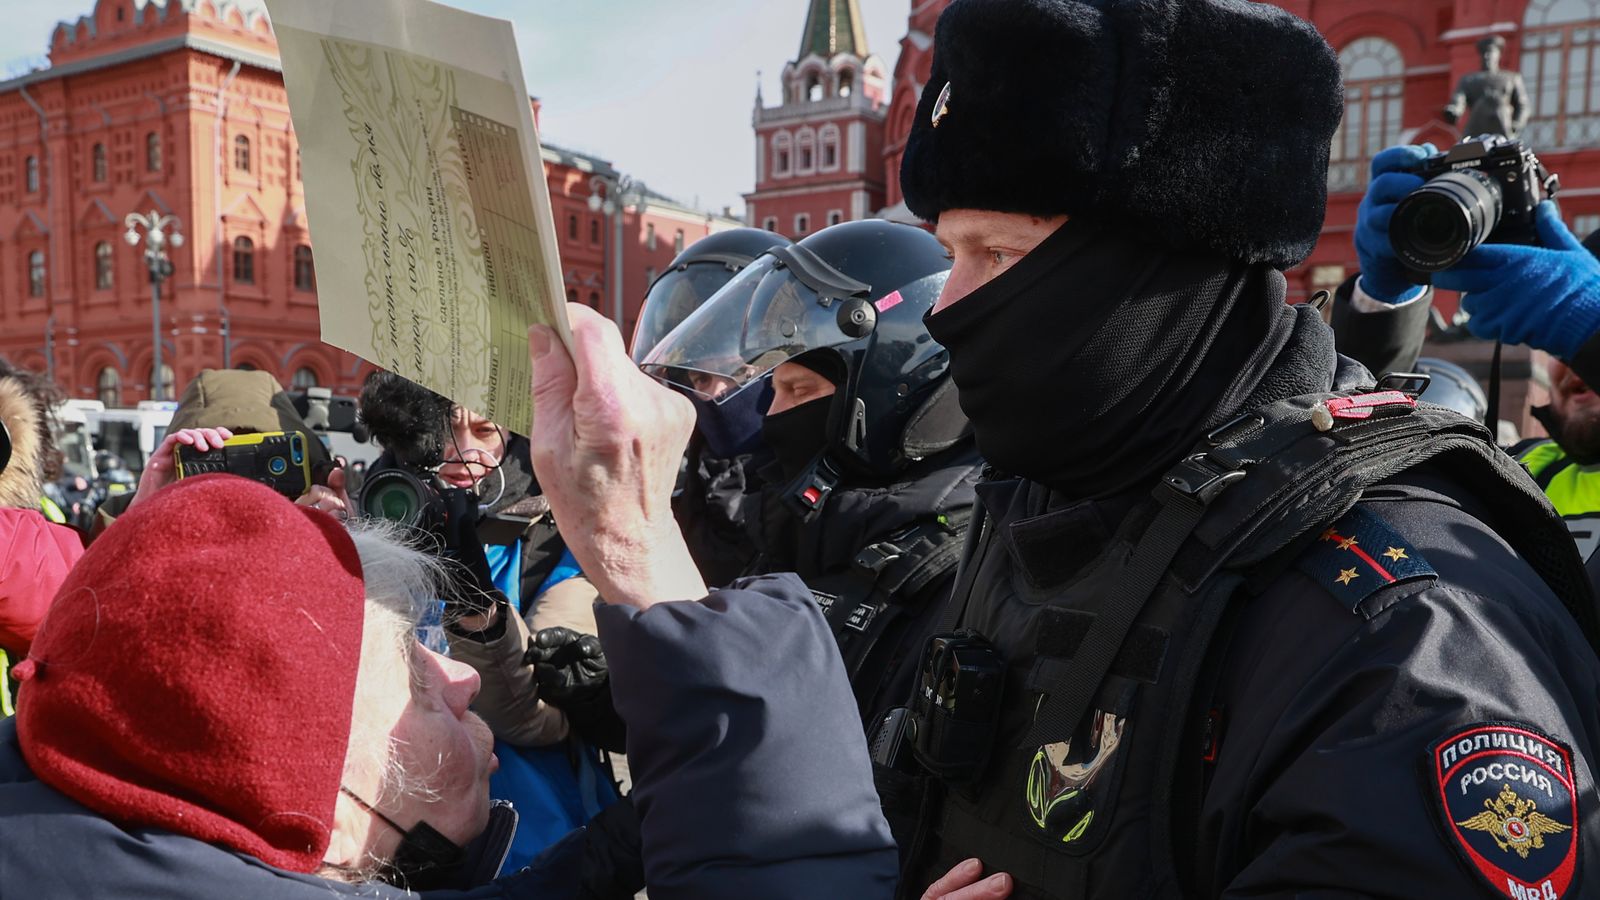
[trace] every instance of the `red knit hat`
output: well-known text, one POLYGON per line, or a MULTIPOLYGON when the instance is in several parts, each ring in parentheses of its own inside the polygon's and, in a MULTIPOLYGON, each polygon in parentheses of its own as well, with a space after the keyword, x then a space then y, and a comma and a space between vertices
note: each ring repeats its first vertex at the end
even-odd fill
POLYGON ((359 558, 349 535, 329 515, 295 506, 265 486, 228 474, 181 480, 129 511, 92 544, 63 585, 18 675, 21 680, 17 727, 22 754, 39 779, 125 828, 155 827, 244 852, 283 869, 309 873, 319 867, 329 842, 350 731, 364 614, 364 589, 359 558))

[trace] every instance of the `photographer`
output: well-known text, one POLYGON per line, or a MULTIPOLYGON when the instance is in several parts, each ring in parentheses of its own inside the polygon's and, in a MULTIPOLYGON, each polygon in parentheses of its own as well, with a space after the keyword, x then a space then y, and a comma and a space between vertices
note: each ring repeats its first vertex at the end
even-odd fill
POLYGON ((369 377, 357 402, 361 419, 385 452, 368 472, 356 506, 367 516, 406 511, 448 561, 453 582, 444 599, 443 631, 452 655, 475 668, 483 682, 475 708, 494 732, 503 766, 491 785, 496 797, 512 800, 525 814, 512 849, 513 862, 524 862, 572 828, 581 825, 618 799, 609 767, 595 749, 621 750, 621 727, 610 704, 604 657, 599 651, 593 607, 597 594, 571 557, 534 479, 525 439, 400 376, 381 371, 369 377))
MULTIPOLYGON (((1596 588, 1600 586, 1600 442, 1600 404, 1588 383, 1600 383, 1600 260, 1564 226, 1555 200, 1544 199, 1532 210, 1537 244, 1499 243, 1492 234, 1453 265, 1432 275, 1433 285, 1463 292, 1462 306, 1471 316, 1466 325, 1477 337, 1526 344, 1554 355, 1549 364, 1550 404, 1532 411, 1551 436, 1549 440, 1529 440, 1509 449, 1525 466, 1568 525, 1596 588)), ((1386 148, 1372 160, 1372 181, 1359 209, 1355 245, 1363 270, 1340 291, 1348 299, 1336 300, 1334 322, 1340 349, 1379 371, 1411 371, 1421 350, 1432 290, 1414 283, 1392 247, 1390 232, 1396 206, 1426 182, 1416 171, 1436 151, 1431 145, 1386 148)))

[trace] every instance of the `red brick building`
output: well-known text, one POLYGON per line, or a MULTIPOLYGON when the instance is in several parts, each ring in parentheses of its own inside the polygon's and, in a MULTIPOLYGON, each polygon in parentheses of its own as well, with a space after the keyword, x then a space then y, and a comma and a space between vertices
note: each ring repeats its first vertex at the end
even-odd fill
POLYGON ((871 217, 883 206, 887 187, 883 148, 885 115, 889 96, 887 70, 881 59, 869 52, 857 0, 811 0, 798 55, 783 68, 781 102, 768 108, 758 88, 753 118, 756 135, 756 190, 745 195, 748 223, 796 239, 831 224, 871 217))
MULTIPOLYGON (((50 37, 50 66, 0 84, 0 354, 53 376, 73 395, 124 405, 151 397, 152 319, 150 287, 140 251, 123 242, 125 214, 155 210, 180 217, 185 244, 170 254, 175 272, 164 284, 160 311, 168 397, 205 367, 251 367, 271 372, 287 385, 321 384, 342 392, 356 391, 369 365, 320 342, 315 273, 295 139, 272 32, 260 0, 97 0, 90 15, 58 26, 50 37)), ((616 176, 609 162, 546 145, 544 159, 555 212, 568 296, 609 311, 608 273, 612 236, 604 216, 587 209, 596 176, 616 176)), ((653 197, 624 213, 625 327, 631 327, 646 281, 672 257, 674 247, 735 223, 653 197)))

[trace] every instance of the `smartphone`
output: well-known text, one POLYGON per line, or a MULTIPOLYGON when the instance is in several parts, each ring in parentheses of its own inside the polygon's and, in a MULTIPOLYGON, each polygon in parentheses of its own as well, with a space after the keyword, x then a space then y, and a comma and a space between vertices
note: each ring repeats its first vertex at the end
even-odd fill
POLYGON ((260 482, 291 499, 299 498, 313 483, 312 469, 307 450, 307 436, 300 431, 284 432, 280 431, 238 435, 226 441, 221 447, 202 452, 189 445, 178 444, 176 456, 176 472, 179 479, 207 473, 224 472, 260 482))

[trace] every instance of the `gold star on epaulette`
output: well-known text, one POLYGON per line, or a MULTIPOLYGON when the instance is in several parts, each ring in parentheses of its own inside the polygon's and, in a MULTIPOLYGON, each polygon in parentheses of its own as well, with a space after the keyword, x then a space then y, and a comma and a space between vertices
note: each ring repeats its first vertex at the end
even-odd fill
POLYGON ((1409 557, 1404 549, 1391 546, 1383 555, 1387 557, 1392 561, 1398 561, 1402 559, 1408 559, 1409 557))
POLYGON ((1353 546, 1358 545, 1358 540, 1354 537, 1349 537, 1339 541, 1338 546, 1340 550, 1348 550, 1353 546))
POLYGON ((1330 527, 1322 533, 1321 540, 1328 541, 1337 541, 1340 537, 1334 528, 1330 527))
POLYGON ((1342 584, 1347 586, 1355 579, 1360 576, 1356 569, 1352 568, 1350 569, 1342 569, 1339 576, 1334 580, 1342 584))

